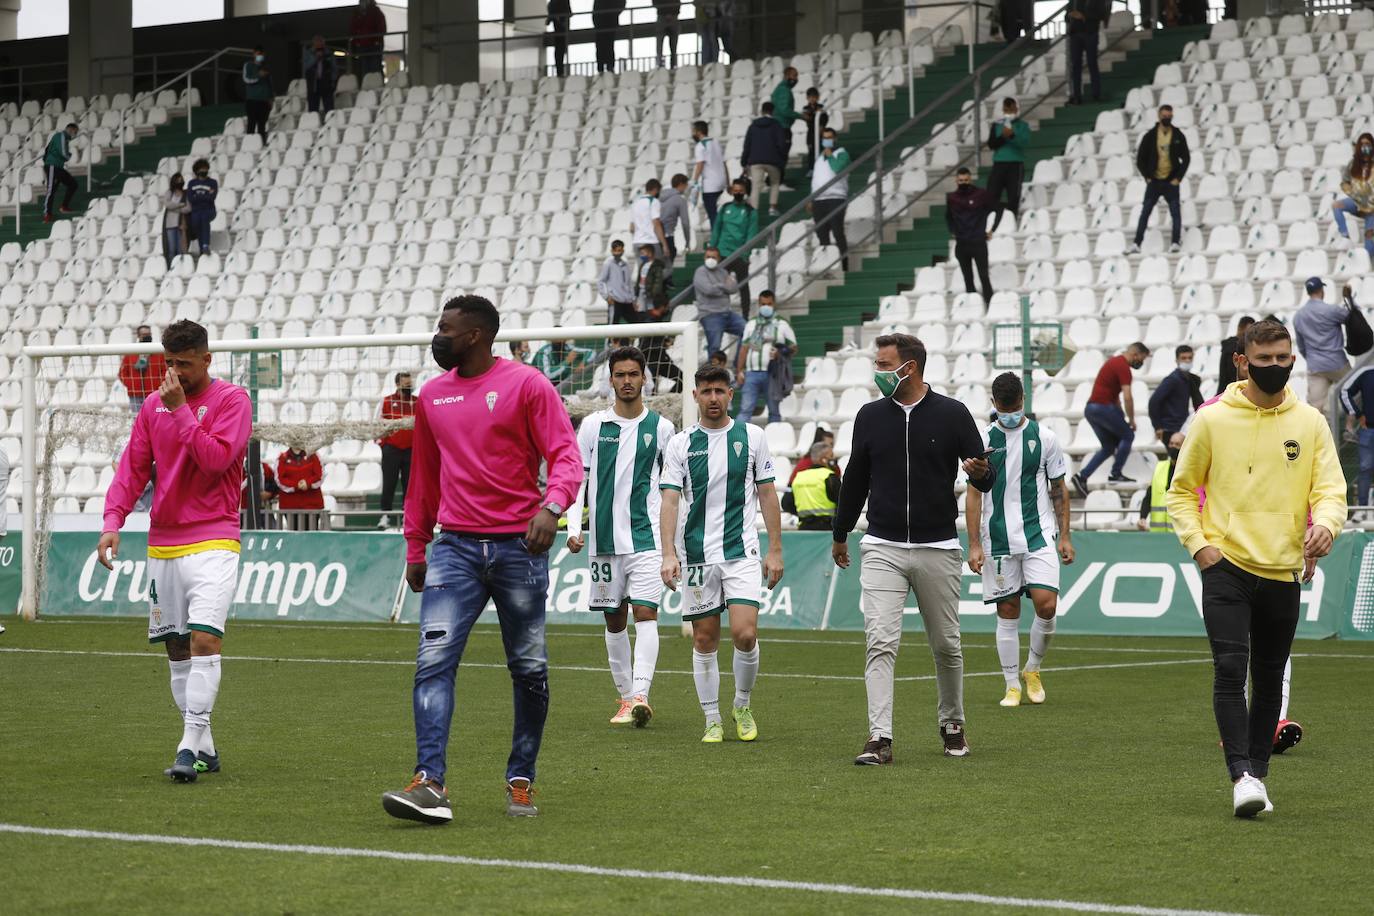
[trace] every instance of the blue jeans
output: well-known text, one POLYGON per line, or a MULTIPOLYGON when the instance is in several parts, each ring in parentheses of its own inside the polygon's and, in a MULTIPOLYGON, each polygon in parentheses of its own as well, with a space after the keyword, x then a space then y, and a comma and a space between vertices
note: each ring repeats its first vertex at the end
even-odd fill
POLYGON ((1135 434, 1128 424, 1120 406, 1116 404, 1088 403, 1083 415, 1096 434, 1102 446, 1080 470, 1080 475, 1084 480, 1088 479, 1107 458, 1114 456, 1111 472, 1111 476, 1120 476, 1131 449, 1135 434))
MULTIPOLYGON (((1345 213, 1358 214, 1358 206, 1354 200, 1347 197, 1338 201, 1333 204, 1334 221, 1338 230, 1343 237, 1349 238, 1346 222, 1345 213)), ((1363 244, 1370 256, 1374 258, 1374 238, 1370 237, 1374 229, 1374 212, 1363 218, 1363 244)))
POLYGON ((705 333, 708 359, 711 354, 721 349, 721 342, 725 333, 729 332, 737 337, 742 337, 745 327, 745 320, 739 312, 733 310, 722 313, 712 313, 699 316, 699 320, 705 333))
POLYGON ((181 253, 181 232, 179 228, 164 228, 164 252, 167 264, 170 268, 171 261, 181 253))
POLYGON ((770 388, 769 373, 765 370, 752 370, 745 373, 745 381, 741 393, 740 405, 737 418, 740 422, 749 423, 756 406, 760 401, 767 401, 769 423, 781 421, 779 402, 768 397, 770 388))
POLYGON ((1168 179, 1150 179, 1145 192, 1142 210, 1134 239, 1135 244, 1139 245, 1143 242, 1146 229, 1155 206, 1161 197, 1166 201, 1171 219, 1171 244, 1181 244, 1181 214, 1179 186, 1174 184, 1168 179))
POLYGON ((215 211, 208 209, 194 210, 188 216, 189 228, 189 238, 198 242, 200 254, 207 253, 210 249, 211 225, 215 215, 215 211))
POLYGON ((1374 429, 1366 429, 1362 428, 1357 431, 1359 463, 1357 481, 1357 500, 1359 505, 1364 506, 1369 505, 1368 497, 1374 477, 1374 429))
POLYGON ((514 729, 506 779, 525 778, 533 782, 548 707, 547 662, 545 622, 548 569, 548 554, 530 555, 523 540, 484 541, 443 532, 432 544, 420 612, 420 636, 413 697, 417 750, 416 770, 443 784, 446 752, 454 706, 456 673, 469 633, 489 598, 494 599, 513 687, 514 729))

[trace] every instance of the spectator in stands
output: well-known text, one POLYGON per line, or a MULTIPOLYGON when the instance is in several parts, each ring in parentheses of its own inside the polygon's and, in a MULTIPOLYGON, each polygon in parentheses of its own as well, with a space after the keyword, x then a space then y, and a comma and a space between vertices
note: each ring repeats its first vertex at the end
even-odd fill
POLYGON ((710 225, 713 230, 717 219, 717 204, 720 196, 730 184, 723 149, 720 144, 710 137, 708 125, 706 121, 694 121, 692 127, 692 135, 694 142, 694 168, 692 182, 700 194, 710 225))
POLYGON ((797 474, 813 466, 813 460, 811 456, 811 450, 816 444, 826 443, 830 448, 828 460, 828 466, 834 470, 837 475, 843 474, 838 461, 833 454, 833 448, 835 440, 835 433, 829 429, 817 428, 812 442, 807 452, 800 457, 793 469, 789 481, 789 487, 795 479, 797 474))
POLYGON ((510 341, 509 347, 512 360, 518 363, 528 364, 530 357, 530 349, 527 341, 523 340, 510 341))
MULTIPOLYGON (((1343 408, 1347 414, 1346 427, 1348 436, 1356 441, 1358 448, 1357 505, 1370 506, 1369 495, 1374 475, 1374 422, 1370 422, 1374 415, 1374 364, 1367 364, 1356 369, 1342 384, 1341 399, 1343 408)), ((0 492, 1 500, 4 492, 0 492)))
POLYGON ((745 321, 741 314, 732 307, 730 298, 738 289, 736 276, 729 270, 720 266, 721 253, 718 247, 713 243, 706 247, 704 263, 694 273, 693 282, 698 318, 705 334, 707 352, 713 354, 721 350, 721 341, 726 331, 740 338, 745 331, 745 321))
MULTIPOLYGON (((671 380, 681 392, 683 374, 668 354, 669 340, 663 336, 656 337, 640 337, 639 348, 645 357, 647 373, 660 380, 671 380)), ((670 320, 670 310, 666 294, 662 301, 651 305, 644 317, 647 322, 665 322, 670 320)))
POLYGON ((385 15, 374 0, 360 0, 358 9, 353 13, 350 23, 351 47, 358 64, 358 74, 360 78, 369 73, 382 73, 383 69, 384 35, 388 29, 385 15))
POLYGON ((259 133, 265 147, 267 140, 267 126, 274 94, 270 79, 270 71, 266 64, 264 50, 259 46, 254 48, 252 58, 243 65, 242 74, 245 96, 246 134, 259 133))
POLYGON ((1019 105, 1015 98, 1008 97, 1003 100, 1003 116, 991 125, 987 146, 993 150, 993 160, 986 188, 994 203, 1000 204, 1004 191, 1006 196, 1007 207, 1019 221, 1021 194, 1026 150, 1030 141, 1031 131, 1030 125, 1019 117, 1019 105))
POLYGON ((832 529, 841 487, 841 478, 833 463, 833 447, 829 442, 819 441, 812 445, 806 457, 809 466, 793 473, 790 484, 791 490, 782 499, 782 508, 796 515, 799 520, 798 529, 805 531, 828 531, 832 529))
POLYGON ((708 364, 714 368, 728 368, 728 355, 723 351, 719 350, 709 351, 708 364))
POLYGON ((759 297, 757 316, 746 323, 740 342, 735 367, 736 386, 741 393, 737 417, 742 423, 751 421, 756 404, 766 401, 769 423, 781 422, 780 403, 783 398, 774 382, 774 376, 782 368, 781 363, 785 362, 789 365, 797 345, 795 333, 788 322, 776 314, 776 302, 773 290, 764 290, 759 297))
POLYGON ((664 65, 663 45, 666 39, 670 51, 669 66, 675 69, 677 64, 677 46, 680 33, 679 17, 681 4, 678 0, 652 0, 657 12, 656 29, 656 44, 657 66, 661 69, 664 65))
POLYGON ((1197 410, 1204 401, 1200 388, 1201 378, 1192 372, 1194 364, 1194 350, 1186 344, 1176 347, 1176 369, 1165 377, 1150 397, 1148 403, 1148 414, 1157 437, 1169 450, 1171 458, 1176 458, 1176 453, 1169 444, 1174 434, 1182 430, 1191 412, 1197 410))
POLYGON ((615 71, 615 42, 617 37, 620 16, 626 5, 625 0, 594 0, 592 11, 592 21, 595 32, 596 64, 597 73, 615 71))
POLYGON ((830 245, 832 236, 839 251, 843 270, 848 271, 848 246, 845 231, 845 224, 848 193, 848 176, 840 177, 833 185, 829 183, 850 166, 850 157, 846 150, 838 146, 837 132, 827 127, 822 130, 820 155, 814 161, 811 185, 813 200, 808 206, 812 210, 817 238, 821 245, 830 245))
POLYGON ((636 249, 646 244, 653 248, 655 258, 661 258, 667 252, 668 248, 661 217, 661 206, 659 200, 661 185, 658 179, 650 179, 645 186, 643 194, 637 196, 631 207, 630 220, 632 243, 636 249))
POLYGON ((719 47, 717 31, 718 0, 698 0, 695 4, 696 25, 700 40, 701 65, 717 62, 719 58, 719 47))
POLYGON ((307 90, 308 111, 326 113, 334 109, 335 91, 339 74, 334 54, 327 48, 323 36, 317 35, 312 39, 311 46, 304 53, 302 68, 307 90))
POLYGON ((1237 371, 1234 358, 1237 352, 1243 352, 1243 339, 1248 328, 1256 322, 1252 316, 1245 315, 1238 318, 1236 335, 1223 339, 1220 348, 1221 352, 1218 376, 1218 395, 1225 391, 1227 386, 1238 380, 1237 371))
POLYGON ((675 233, 680 224, 684 237, 684 250, 691 250, 691 217, 686 195, 689 182, 686 175, 677 172, 670 180, 670 187, 661 191, 659 199, 661 227, 667 244, 666 261, 669 268, 675 263, 677 251, 675 233))
POLYGON ((183 228, 186 218, 191 211, 191 205, 185 189, 184 177, 178 172, 171 177, 168 190, 163 199, 163 242, 164 256, 169 269, 173 259, 182 252, 183 228))
POLYGON ((1173 432, 1166 441, 1167 457, 1156 463, 1149 488, 1144 491, 1140 504, 1137 526, 1141 531, 1172 532, 1173 528, 1168 516, 1166 497, 1168 489, 1171 484, 1178 457, 1185 439, 1184 432, 1173 432))
POLYGON ((716 0, 716 11, 715 20, 716 34, 725 53, 733 59, 735 55, 733 44, 733 32, 735 9, 735 0, 716 0))
POLYGON ((998 19, 998 26, 1005 42, 1009 45, 1013 43, 1020 37, 1021 27, 1021 0, 999 0, 996 12, 998 19))
MULTIPOLYGON (((128 395, 131 412, 137 414, 148 396, 158 390, 166 376, 167 368, 164 355, 160 352, 149 354, 128 354, 122 358, 118 376, 128 395)), ((151 329, 148 325, 140 325, 136 330, 137 341, 142 344, 151 344, 153 340, 151 329)))
POLYGON ((277 483, 280 489, 278 504, 284 515, 284 527, 294 531, 309 531, 319 529, 319 512, 324 509, 324 499, 322 491, 323 469, 318 455, 314 453, 307 454, 303 449, 290 448, 279 455, 276 472, 277 483))
POLYGON ((1318 276, 1306 280, 1305 288, 1309 298, 1297 311, 1293 319, 1294 336, 1297 349, 1306 362, 1307 380, 1307 403, 1327 415, 1329 406, 1331 386, 1340 383, 1349 371, 1350 367, 1344 349, 1344 328, 1348 315, 1347 305, 1327 303, 1324 299, 1324 283, 1318 276))
POLYGON ((648 321, 650 311, 659 308, 666 308, 669 302, 668 283, 670 272, 667 264, 663 259, 656 256, 655 246, 643 243, 639 248, 639 262, 636 287, 636 321, 648 321))
MULTIPOLYGON (((378 526, 385 529, 392 525, 388 515, 393 509, 398 480, 401 502, 403 506, 409 480, 413 439, 413 430, 408 428, 396 430, 378 441, 381 451, 382 488, 380 506, 383 515, 378 526)), ((400 371, 395 374, 396 390, 382 401, 379 417, 384 420, 398 420, 415 416, 415 400, 412 374, 408 372, 400 371)))
POLYGON ((1132 389, 1132 371, 1141 369, 1150 351, 1143 343, 1137 342, 1130 345, 1125 352, 1107 359, 1098 372, 1084 415, 1099 440, 1101 447, 1071 480, 1080 497, 1087 496, 1087 481, 1101 464, 1110 457, 1114 458, 1108 481, 1116 483, 1135 482, 1124 474, 1124 466, 1133 444, 1136 425, 1132 389))
POLYGON ((817 155, 816 133, 822 130, 828 123, 829 119, 824 106, 820 101, 820 94, 817 88, 812 87, 806 90, 806 104, 802 107, 801 116, 806 120, 808 153, 807 166, 809 176, 817 155))
POLYGON ((193 178, 187 185, 186 190, 191 209, 188 218, 188 249, 190 240, 194 239, 198 244, 198 251, 201 256, 210 252, 211 226, 216 216, 216 203, 219 186, 217 181, 209 177, 209 162, 203 158, 195 161, 192 166, 193 178))
POLYGON ((575 382, 590 365, 594 352, 586 348, 576 346, 571 340, 554 340, 540 348, 531 363, 556 387, 575 382))
POLYGON ((64 186, 65 194, 60 209, 62 213, 71 213, 73 198, 77 189, 77 182, 65 167, 71 156, 71 143, 77 135, 79 129, 75 123, 69 123, 61 130, 56 132, 51 136, 45 149, 43 161, 46 189, 44 204, 44 222, 51 222, 53 218, 53 208, 58 184, 64 186))
POLYGON ((1083 59, 1086 57, 1089 74, 1092 102, 1098 102, 1101 98, 1101 85, 1098 58, 1098 47, 1100 31, 1109 19, 1110 13, 1107 0, 1069 0, 1069 10, 1066 16, 1067 36, 1071 73, 1069 105, 1083 105, 1082 84, 1083 59))
MULTIPOLYGON (((268 512, 274 500, 279 497, 281 490, 272 468, 266 461, 260 462, 262 488, 258 493, 257 510, 251 524, 243 526, 263 530, 277 527, 275 520, 268 512)), ((249 518, 251 474, 244 474, 241 500, 241 509, 245 519, 249 518)))
POLYGON ((974 185, 971 171, 966 167, 960 167, 956 173, 956 190, 947 195, 945 216, 948 229, 955 241, 955 255, 962 272, 967 293, 975 293, 973 267, 976 263, 984 301, 986 305, 994 294, 989 274, 987 242, 1000 224, 1003 210, 989 192, 974 185), (989 214, 996 214, 991 231, 986 227, 989 214))
POLYGON ((750 307, 748 250, 743 247, 758 234, 759 223, 756 209, 745 200, 746 190, 744 182, 737 180, 730 187, 732 200, 720 209, 716 223, 713 227, 710 242, 723 259, 739 254, 729 265, 728 269, 735 277, 740 295, 741 313, 747 319, 750 307))
POLYGON ((1181 245, 1181 218, 1179 188, 1190 162, 1189 148, 1182 131, 1172 127, 1173 109, 1169 104, 1159 108, 1157 125, 1142 136, 1137 153, 1138 170, 1147 183, 1140 217, 1130 253, 1139 253, 1153 209, 1161 197, 1167 202, 1171 218, 1171 239, 1170 252, 1179 252, 1181 245))
POLYGON ((1356 215, 1361 224, 1362 238, 1353 243, 1357 245, 1362 244, 1373 259, 1374 257, 1374 134, 1362 133, 1357 140, 1353 160, 1343 169, 1340 187, 1346 196, 1332 204, 1335 223, 1342 237, 1349 240, 1350 236, 1347 228, 1345 214, 1350 213, 1356 215))
POLYGON ((624 259, 624 243, 617 238, 611 242, 611 255, 604 263, 598 279, 598 295, 608 303, 608 320, 612 323, 625 323, 637 321, 635 305, 636 297, 635 288, 636 284, 633 269, 624 259))
MULTIPOLYGON (((7 493, 11 471, 10 463, 7 455, 4 450, 0 448, 0 539, 8 535, 8 520, 7 493)), ((4 633, 4 628, 0 625, 0 633, 4 633)))
POLYGON ((793 90, 799 80, 799 74, 795 67, 788 66, 784 71, 783 78, 773 91, 771 97, 773 109, 773 115, 786 130, 790 131, 793 125, 799 116, 796 110, 793 90))
POLYGON ((547 0, 547 22, 551 25, 556 76, 561 77, 568 76, 567 59, 571 12, 570 0, 547 0))
POLYGON ((790 149, 791 138, 788 129, 774 116, 775 103, 765 102, 761 109, 761 115, 752 122, 745 135, 741 160, 742 165, 750 180, 749 205, 757 210, 762 189, 766 179, 769 189, 769 216, 776 216, 779 192, 790 149))

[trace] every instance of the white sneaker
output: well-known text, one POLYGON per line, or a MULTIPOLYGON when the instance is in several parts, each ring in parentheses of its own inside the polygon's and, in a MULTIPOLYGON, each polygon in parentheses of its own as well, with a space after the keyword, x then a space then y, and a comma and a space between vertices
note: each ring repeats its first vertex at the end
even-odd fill
POLYGON ((0 625, 0 634, 3 634, 5 631, 5 627, 2 625, 0 625))
POLYGON ((1141 248, 1139 244, 1133 242, 1128 249, 1128 253, 1133 254, 1138 254, 1141 252, 1141 248))
POLYGON ((1177 243, 1172 243, 1168 249, 1169 253, 1179 253, 1181 250, 1181 246, 1177 243))
POLYGON ((1261 780, 1246 773, 1233 785, 1233 803, 1235 816, 1249 818, 1267 810, 1272 810, 1264 784, 1261 780))
POLYGON ((390 515, 383 515, 378 522, 377 528, 382 530, 390 528, 392 525, 392 521, 390 515))

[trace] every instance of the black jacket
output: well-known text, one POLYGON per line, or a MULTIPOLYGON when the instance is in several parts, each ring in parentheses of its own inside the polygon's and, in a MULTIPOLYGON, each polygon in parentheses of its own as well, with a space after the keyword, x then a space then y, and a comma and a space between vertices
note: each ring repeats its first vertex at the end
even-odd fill
POLYGON ((1220 347, 1221 355, 1218 376, 1218 385, 1217 394, 1221 394, 1229 385, 1237 380, 1237 372, 1233 359, 1234 354, 1240 350, 1239 339, 1236 335, 1223 339, 1220 347))
POLYGON ((1070 0, 1069 9, 1066 13, 1067 34, 1089 34, 1100 29, 1108 20, 1110 15, 1107 0, 1070 0), (1082 12, 1085 18, 1081 20, 1069 17, 1069 14, 1075 11, 1082 12))
MULTIPOLYGON (((1141 175, 1148 180, 1154 179, 1157 171, 1158 161, 1157 137, 1158 125, 1144 134, 1140 142, 1137 155, 1137 166, 1141 175)), ((1170 145, 1170 157, 1172 170, 1168 180, 1179 180, 1184 176, 1190 163, 1190 155, 1187 142, 1181 130, 1174 125, 1170 145)))
MULTIPOLYGON (((854 422, 852 452, 843 477, 838 508, 832 532, 835 541, 843 541, 856 524, 866 498, 868 502, 868 532, 882 539, 903 543, 930 543, 956 538, 957 501, 953 490, 962 459, 984 457, 983 440, 973 418, 963 403, 930 390, 908 415, 893 398, 882 398, 862 406, 854 422)), ((996 478, 992 470, 987 477, 970 484, 984 493, 991 490, 996 478)))
POLYGON ((1155 431, 1171 433, 1181 431, 1191 412, 1201 406, 1203 399, 1200 389, 1201 380, 1199 376, 1176 369, 1165 377, 1149 398, 1148 413, 1155 431))
POLYGON ((769 165, 785 168, 790 149, 791 135, 773 116, 761 116, 754 121, 746 132, 741 160, 745 167, 756 164, 769 165))
POLYGON ((1002 219, 1004 207, 985 189, 973 186, 971 192, 965 193, 957 190, 946 195, 946 225, 952 237, 959 242, 985 243, 989 232, 995 231, 1002 219), (987 217, 991 212, 996 214, 992 229, 987 228, 987 217))

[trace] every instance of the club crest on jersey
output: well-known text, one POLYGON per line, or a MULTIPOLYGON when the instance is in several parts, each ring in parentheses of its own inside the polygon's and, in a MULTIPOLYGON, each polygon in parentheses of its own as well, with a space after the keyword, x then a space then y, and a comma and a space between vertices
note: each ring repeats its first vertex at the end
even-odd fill
POLYGON ((486 393, 486 403, 490 412, 494 411, 494 408, 499 394, 495 391, 490 391, 486 393))
POLYGON ((201 422, 206 414, 208 407, 203 405, 197 409, 197 422, 201 422))
POLYGON ((734 453, 737 458, 741 455, 744 443, 736 441, 733 444, 734 453))
POLYGON ((643 442, 646 447, 650 445, 653 439, 653 435, 650 433, 644 433, 642 439, 643 437, 643 442))
POLYGON ((1030 440, 1026 445, 1033 454, 1036 450, 1037 446, 1037 442, 1034 440, 1030 440))

